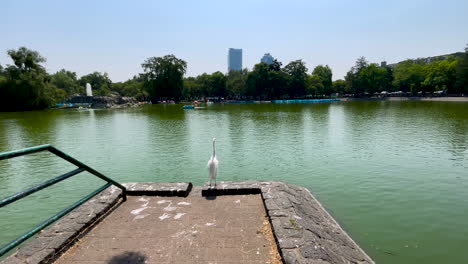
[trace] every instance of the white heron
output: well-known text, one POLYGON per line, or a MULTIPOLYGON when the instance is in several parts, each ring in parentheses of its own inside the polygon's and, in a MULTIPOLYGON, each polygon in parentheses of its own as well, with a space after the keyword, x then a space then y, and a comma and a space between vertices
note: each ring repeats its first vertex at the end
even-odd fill
POLYGON ((212 186, 212 180, 214 180, 215 182, 215 188, 216 186, 216 180, 218 167, 218 161, 216 157, 216 155, 215 144, 216 140, 217 139, 213 138, 213 152, 211 157, 209 161, 208 162, 207 167, 209 171, 210 185, 211 188, 212 186))

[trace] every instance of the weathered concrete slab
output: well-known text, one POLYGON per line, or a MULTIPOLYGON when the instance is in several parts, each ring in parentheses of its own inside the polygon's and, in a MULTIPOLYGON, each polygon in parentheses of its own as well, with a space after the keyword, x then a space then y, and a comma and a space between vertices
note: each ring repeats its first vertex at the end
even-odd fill
POLYGON ((234 194, 246 192, 253 193, 260 191, 278 243, 282 257, 285 263, 292 263, 296 264, 309 263, 374 263, 370 257, 360 248, 323 207, 319 201, 305 188, 280 182, 269 182, 246 181, 242 182, 218 182, 216 191, 207 186, 203 187, 203 195, 219 195, 234 194))
POLYGON ((173 196, 186 197, 190 192, 192 188, 192 183, 188 182, 172 183, 146 182, 134 182, 132 183, 123 183, 122 185, 126 187, 128 195, 136 195, 140 196, 142 195, 165 196, 173 196))
POLYGON ((279 263, 279 255, 276 250, 276 262, 273 258, 277 246, 270 230, 270 225, 260 195, 249 195, 223 196, 207 199, 201 196, 201 187, 195 187, 188 197, 132 196, 124 203, 91 231, 62 257, 56 261, 61 264, 72 263, 210 263, 279 263))
POLYGON ((19 248, 11 255, 1 262, 4 264, 14 264, 26 263, 30 264, 39 263, 50 263, 59 253, 65 249, 80 236, 81 233, 94 223, 112 207, 118 202, 121 196, 121 190, 115 187, 111 186, 68 214, 56 223, 42 231, 33 239, 27 242, 19 248))
MULTIPOLYGON (((245 252, 256 252, 265 257, 264 247, 277 248, 272 237, 268 241, 246 241, 264 233, 265 226, 271 226, 263 220, 263 226, 260 233, 245 235, 249 228, 258 227, 259 222, 252 217, 265 209, 269 217, 279 249, 285 263, 374 263, 367 255, 347 234, 327 212, 316 198, 305 188, 280 182, 243 181, 245 182, 219 182, 214 190, 207 187, 195 187, 193 193, 191 183, 125 183, 129 195, 148 195, 144 197, 131 197, 129 202, 124 203, 91 231, 98 230, 95 236, 89 234, 59 261, 70 261, 69 257, 72 253, 79 257, 70 260, 83 263, 94 258, 93 263, 145 263, 141 261, 158 259, 158 263, 203 263, 214 260, 224 263, 257 263, 264 260, 257 256, 244 256, 245 252), (92 250, 93 256, 79 253, 88 237, 95 242, 89 242, 87 248, 92 250), (260 194, 263 202, 262 206, 242 199, 260 194), (106 229, 105 223, 109 217, 116 217, 111 222, 118 226, 106 229), (193 199, 189 207, 185 199, 193 199), (214 233, 207 227, 214 227, 214 233), (95 251, 101 247, 105 251, 95 251), (157 204, 149 206, 153 201, 157 204), (179 237, 171 237, 177 233, 179 237), (105 261, 102 256, 108 257, 105 261)), ((117 203, 121 194, 120 189, 111 187, 73 211, 55 224, 39 234, 37 238, 26 243, 2 263, 48 263, 66 249, 105 213, 117 203)))

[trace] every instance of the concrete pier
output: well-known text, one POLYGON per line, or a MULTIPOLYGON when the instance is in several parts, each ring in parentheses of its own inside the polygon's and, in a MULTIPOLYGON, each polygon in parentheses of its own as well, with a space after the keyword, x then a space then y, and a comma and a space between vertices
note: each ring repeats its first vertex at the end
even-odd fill
POLYGON ((244 181, 246 182, 218 182, 216 189, 194 186, 190 183, 125 183, 129 195, 128 200, 124 202, 120 199, 120 189, 110 187, 63 218, 42 232, 34 239, 26 243, 1 263, 195 263, 374 263, 368 255, 358 246, 326 211, 310 192, 303 187, 277 182, 244 181))

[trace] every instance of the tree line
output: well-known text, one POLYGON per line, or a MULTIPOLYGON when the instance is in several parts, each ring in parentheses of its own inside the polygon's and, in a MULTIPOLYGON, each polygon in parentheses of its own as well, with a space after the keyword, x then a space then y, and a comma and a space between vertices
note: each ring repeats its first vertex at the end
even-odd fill
POLYGON ((385 91, 390 92, 400 91, 409 94, 424 94, 440 91, 450 94, 468 94, 468 45, 462 56, 435 60, 428 62, 424 60, 407 60, 391 67, 381 67, 377 64, 368 62, 364 57, 360 57, 347 73, 343 79, 332 81, 332 69, 327 65, 318 65, 310 73, 303 60, 296 60, 284 65, 275 59, 271 64, 257 63, 252 70, 232 71, 225 74, 218 71, 210 74, 206 73, 193 77, 184 77, 187 67, 187 62, 172 55, 148 58, 141 64, 143 72, 124 82, 112 82, 107 73, 95 72, 80 77, 74 72, 63 69, 50 75, 42 65, 47 60, 37 52, 23 47, 6 51, 14 63, 3 68, 0 63, 0 110, 7 111, 28 110, 45 108, 66 100, 74 95, 84 95, 86 82, 92 85, 94 95, 111 95, 132 96, 142 101, 150 100, 154 102, 162 100, 190 100, 205 97, 221 97, 227 99, 267 100, 272 99, 305 98, 326 97, 336 93, 359 97, 368 96, 385 91))

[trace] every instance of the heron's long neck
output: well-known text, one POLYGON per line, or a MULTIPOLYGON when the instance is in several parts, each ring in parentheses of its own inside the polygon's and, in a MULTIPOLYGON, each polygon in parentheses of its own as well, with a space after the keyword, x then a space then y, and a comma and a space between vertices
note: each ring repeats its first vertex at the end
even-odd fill
POLYGON ((216 155, 215 150, 215 141, 213 141, 213 157, 216 155))

